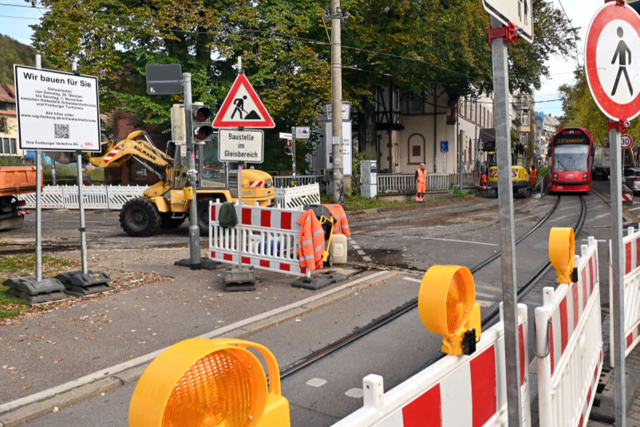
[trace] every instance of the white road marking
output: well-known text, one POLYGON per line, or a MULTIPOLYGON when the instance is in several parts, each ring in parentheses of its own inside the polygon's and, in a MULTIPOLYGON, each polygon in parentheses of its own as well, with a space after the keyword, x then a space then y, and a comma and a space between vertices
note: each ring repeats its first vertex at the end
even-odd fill
POLYGON ((360 246, 356 245, 357 244, 352 244, 353 248, 357 250, 360 250, 361 249, 360 246))
MULTIPOLYGON (((72 389, 101 379, 107 376, 115 374, 148 362, 154 359, 169 347, 166 347, 161 349, 122 363, 87 375, 82 377, 43 391, 9 402, 0 405, 0 413, 4 413, 16 408, 54 396, 72 389)), ((214 337, 218 337, 247 325, 305 305, 312 302, 361 283, 375 278, 388 273, 388 271, 384 270, 347 283, 322 293, 257 315, 209 332, 198 337, 210 339, 214 337)))
POLYGON ((486 293, 479 291, 476 290, 476 297, 479 297, 487 299, 494 299, 498 297, 495 295, 486 293))
POLYGON ((482 307, 489 307, 495 303, 491 301, 481 300, 476 300, 477 303, 482 307))
POLYGON ((556 221, 568 218, 572 216, 573 215, 565 215, 567 216, 563 216, 558 218, 554 218, 553 221, 556 221))
POLYGON ((626 209, 629 211, 633 211, 640 210, 640 206, 636 207, 630 209, 626 209))
POLYGON ((361 250, 357 250, 357 253, 362 256, 366 255, 366 254, 365 252, 361 250))
POLYGON ((345 393, 346 396, 354 398, 358 398, 358 399, 363 397, 363 390, 359 388, 352 388, 345 393))
POLYGON ((366 262, 371 262, 373 261, 370 257, 366 256, 363 256, 363 260, 366 262))
POLYGON ((493 246, 499 246, 498 244, 483 242, 471 241, 452 239, 431 237, 419 236, 419 238, 423 239, 432 240, 443 241, 461 243, 466 243, 482 245, 493 246))
POLYGON ((423 280, 411 277, 404 277, 401 279, 414 282, 419 283, 423 282, 421 281, 423 280))
POLYGON ((592 220, 596 220, 599 219, 604 218, 611 215, 610 213, 605 213, 607 214, 604 214, 597 216, 593 218, 592 219, 592 220))
POLYGON ((317 388, 322 386, 326 384, 327 382, 326 380, 319 378, 314 378, 306 382, 306 384, 312 387, 316 387, 317 388))

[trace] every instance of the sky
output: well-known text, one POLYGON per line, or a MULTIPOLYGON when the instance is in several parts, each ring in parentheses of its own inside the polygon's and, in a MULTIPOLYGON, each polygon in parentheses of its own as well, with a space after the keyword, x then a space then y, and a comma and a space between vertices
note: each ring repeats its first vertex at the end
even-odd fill
MULTIPOLYGON (((573 72, 576 67, 576 60, 555 56, 549 59, 550 79, 542 78, 542 88, 535 94, 537 103, 535 111, 541 111, 556 116, 563 115, 561 101, 543 102, 559 99, 558 87, 563 84, 569 84, 573 82, 573 72)), ((32 32, 28 25, 37 23, 42 11, 26 7, 30 4, 22 0, 0 0, 0 33, 7 35, 25 44, 30 44, 30 39, 32 32)), ((579 65, 584 66, 584 41, 587 29, 595 12, 604 4, 604 0, 553 0, 556 7, 562 10, 561 6, 563 6, 580 38, 578 43, 579 65)), ((520 43, 525 43, 521 39, 520 43)))

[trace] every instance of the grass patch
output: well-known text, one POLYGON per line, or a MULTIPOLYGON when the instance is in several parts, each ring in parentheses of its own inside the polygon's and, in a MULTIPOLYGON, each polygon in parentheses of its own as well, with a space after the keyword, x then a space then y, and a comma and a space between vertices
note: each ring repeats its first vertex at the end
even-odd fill
MULTIPOLYGON (((4 256, 0 259, 0 320, 21 315, 34 309, 25 302, 14 298, 4 292, 10 288, 1 285, 5 280, 14 277, 21 277, 35 275, 35 254, 20 254, 12 256, 4 256)), ((72 270, 78 266, 78 261, 48 256, 43 256, 42 264, 44 277, 52 277, 62 272, 72 270)))
MULTIPOLYGON (((376 209, 416 204, 412 201, 403 202, 364 198, 359 195, 345 195, 345 210, 356 210, 376 209)), ((333 195, 323 193, 321 196, 321 203, 326 204, 333 204, 333 195)))

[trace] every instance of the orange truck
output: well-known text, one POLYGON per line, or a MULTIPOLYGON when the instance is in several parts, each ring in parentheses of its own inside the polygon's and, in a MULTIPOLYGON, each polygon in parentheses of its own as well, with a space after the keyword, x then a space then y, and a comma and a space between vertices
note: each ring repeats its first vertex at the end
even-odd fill
POLYGON ((22 194, 33 193, 36 191, 36 167, 10 167, 0 166, 0 230, 17 227, 22 225, 24 221, 24 216, 30 212, 24 209, 26 202, 19 200, 17 196, 22 194))

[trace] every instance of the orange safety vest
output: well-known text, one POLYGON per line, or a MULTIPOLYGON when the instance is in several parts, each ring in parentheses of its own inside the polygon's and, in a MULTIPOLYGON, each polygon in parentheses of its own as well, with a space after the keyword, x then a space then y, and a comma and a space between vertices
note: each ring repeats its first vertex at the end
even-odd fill
POLYGON ((297 222, 301 227, 298 246, 298 255, 301 268, 306 268, 310 271, 323 268, 324 242, 324 231, 319 221, 312 210, 306 210, 297 222))
POLYGON ((427 170, 425 169, 424 171, 419 168, 417 170, 418 175, 418 179, 417 177, 418 182, 422 182, 426 184, 427 180, 427 170))
POLYGON ((333 232, 333 234, 343 234, 348 237, 350 236, 350 229, 348 223, 346 214, 343 207, 337 204, 324 204, 323 206, 327 207, 335 221, 333 232))
POLYGON ((482 184, 486 184, 487 182, 487 176, 488 175, 484 174, 482 176, 482 184))

